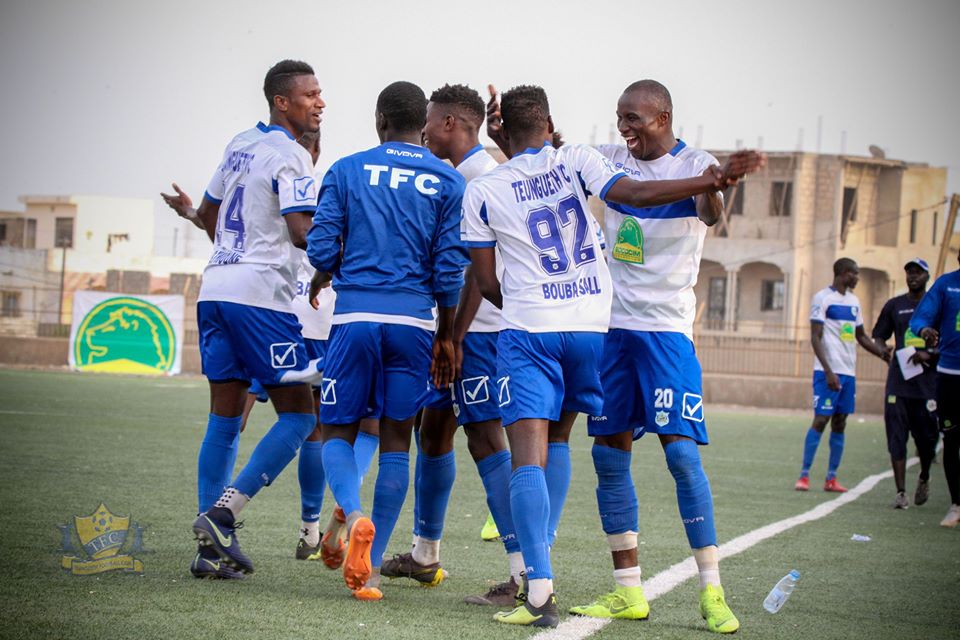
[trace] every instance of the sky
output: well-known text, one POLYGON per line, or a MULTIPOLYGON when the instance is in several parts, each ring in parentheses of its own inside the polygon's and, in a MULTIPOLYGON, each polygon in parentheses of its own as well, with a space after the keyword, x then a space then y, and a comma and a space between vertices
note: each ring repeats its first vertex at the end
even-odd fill
POLYGON ((327 105, 322 126, 321 168, 347 154, 377 145, 373 109, 380 89, 397 79, 415 82, 428 94, 444 83, 466 83, 484 93, 489 82, 503 89, 519 84, 540 84, 549 94, 553 118, 569 142, 609 142, 616 101, 626 84, 649 77, 664 83, 673 94, 675 131, 687 141, 711 149, 730 149, 739 144, 771 151, 818 150, 827 153, 845 153, 865 156, 871 143, 884 149, 888 157, 948 167, 948 192, 960 192, 960 91, 956 66, 960 59, 960 4, 957 0, 786 2, 778 0, 733 0, 714 2, 629 0, 468 2, 354 0, 350 2, 217 0, 110 1, 0 0, 0 75, 6 88, 0 110, 6 129, 0 155, 0 210, 22 210, 18 195, 102 195, 153 199, 156 205, 155 248, 158 255, 208 256, 207 238, 165 208, 158 195, 175 180, 198 201, 231 136, 269 117, 261 83, 268 68, 282 58, 304 59, 315 68, 327 105))

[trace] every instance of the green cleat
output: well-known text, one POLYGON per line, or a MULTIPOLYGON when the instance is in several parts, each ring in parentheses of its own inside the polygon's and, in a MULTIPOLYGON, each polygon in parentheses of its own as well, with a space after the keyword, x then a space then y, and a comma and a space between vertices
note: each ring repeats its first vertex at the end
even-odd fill
POLYGON ((413 559, 411 552, 397 554, 391 559, 382 562, 380 576, 391 578, 406 577, 416 581, 425 587, 435 587, 442 583, 447 575, 439 563, 424 565, 413 559))
POLYGON ((538 627, 545 627, 556 628, 559 623, 559 613, 555 594, 551 594, 545 603, 540 607, 533 607, 528 600, 513 610, 494 614, 494 620, 500 623, 538 627))
POLYGON ((700 592, 700 610, 702 617, 706 620, 708 630, 715 633, 733 633, 739 630, 740 624, 738 620, 727 605, 724 598, 724 592, 722 586, 714 586, 709 584, 700 592))
POLYGON ((491 514, 488 513, 488 516, 481 530, 481 538, 485 541, 494 541, 499 539, 500 535, 496 524, 491 514))
POLYGON ((295 558, 298 560, 309 560, 307 561, 318 560, 321 558, 321 552, 320 545, 312 546, 307 543, 305 539, 301 537, 298 542, 295 554, 295 558))
POLYGON ((635 587, 618 587, 612 592, 602 595, 593 603, 581 606, 574 606, 568 610, 572 614, 597 618, 639 620, 646 620, 649 616, 650 608, 641 586, 635 587))

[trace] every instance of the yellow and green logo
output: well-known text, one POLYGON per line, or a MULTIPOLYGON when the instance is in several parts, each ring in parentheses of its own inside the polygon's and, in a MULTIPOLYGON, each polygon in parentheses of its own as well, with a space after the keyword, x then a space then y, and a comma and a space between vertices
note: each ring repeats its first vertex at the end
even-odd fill
POLYGON ((143 562, 130 554, 144 551, 142 544, 143 527, 131 522, 128 516, 121 517, 110 512, 101 502, 91 515, 74 517, 73 525, 58 525, 63 537, 60 549, 65 553, 61 560, 61 567, 75 575, 90 575, 119 570, 139 573, 143 573, 143 562), (74 531, 80 544, 80 550, 74 545, 73 536, 74 531), (128 554, 119 554, 126 544, 128 554), (129 532, 133 532, 132 540, 127 541, 129 532), (81 549, 83 555, 77 555, 81 549))
POLYGON ((912 330, 908 328, 904 335, 904 346, 906 347, 925 348, 926 344, 924 340, 916 335, 912 330))
POLYGON ((627 216, 623 221, 618 229, 616 241, 612 253, 613 258, 620 261, 637 264, 644 264, 644 254, 643 250, 644 238, 640 224, 632 217, 627 216))
POLYGON ((958 312, 958 313, 955 320, 955 329, 956 331, 960 331, 960 312, 958 312))
POLYGON ((176 335, 170 321, 160 308, 141 299, 130 297, 115 297, 97 304, 80 322, 74 345, 74 359, 79 370, 118 373, 155 374, 166 374, 172 369, 176 354, 176 335))
POLYGON ((843 323, 840 328, 840 340, 844 342, 855 342, 855 333, 854 329, 853 324, 849 323, 843 323))

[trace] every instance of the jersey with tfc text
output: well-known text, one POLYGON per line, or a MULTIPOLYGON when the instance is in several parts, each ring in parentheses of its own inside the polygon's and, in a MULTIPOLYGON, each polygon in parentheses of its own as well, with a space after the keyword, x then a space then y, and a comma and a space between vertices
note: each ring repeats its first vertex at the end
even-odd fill
MULTIPOLYGON (((863 326, 863 321, 860 303, 857 297, 849 291, 842 294, 829 285, 815 294, 812 300, 810 322, 823 324, 823 334, 822 343, 828 363, 834 374, 856 376, 856 328, 863 326)), ((823 366, 818 358, 814 355, 814 371, 824 371, 823 366)))
POLYGON ((599 228, 587 205, 588 192, 604 197, 612 184, 625 176, 595 149, 582 145, 567 145, 558 149, 546 144, 538 149, 528 149, 468 184, 464 199, 463 239, 472 247, 498 247, 503 261, 504 270, 501 286, 503 298, 502 329, 517 329, 534 333, 575 331, 606 332, 609 326, 611 297, 610 275, 602 253, 599 228))
POLYGON ((329 170, 323 180, 313 226, 308 234, 308 256, 313 267, 333 273, 333 286, 337 294, 333 323, 376 322, 414 326, 434 330, 434 306, 455 307, 463 284, 463 270, 469 258, 459 236, 464 178, 422 146, 398 142, 387 142, 379 146, 338 160, 329 170))
MULTIPOLYGON (((486 173, 500 164, 480 145, 476 145, 466 156, 457 169, 467 182, 486 173)), ((487 300, 483 298, 474 319, 469 327, 468 332, 497 332, 500 328, 501 318, 500 310, 487 300)), ((502 280, 503 274, 503 265, 498 251, 497 256, 497 277, 502 280)))
MULTIPOLYGON (((695 198, 691 197, 668 205, 637 208, 610 202, 606 203, 605 223, 608 242, 607 257, 613 285, 611 327, 643 331, 662 331, 683 333, 691 338, 696 311, 695 285, 697 281, 707 227, 698 217, 695 198)), ((631 178, 642 181, 683 179, 700 176, 708 166, 718 164, 717 160, 707 152, 689 147, 680 139, 674 148, 659 158, 649 161, 636 160, 624 145, 600 145, 596 149, 631 178)))
POLYGON ((204 198, 219 206, 213 253, 203 275, 198 301, 223 301, 288 312, 294 296, 300 253, 291 242, 284 215, 297 212, 312 212, 316 207, 317 189, 310 155, 284 128, 259 124, 255 127, 239 134, 228 144, 221 163, 208 186, 204 198))
POLYGON ((910 322, 910 329, 919 336, 924 328, 935 328, 939 335, 938 345, 940 354, 937 371, 951 375, 960 375, 960 270, 941 275, 920 302, 910 322))

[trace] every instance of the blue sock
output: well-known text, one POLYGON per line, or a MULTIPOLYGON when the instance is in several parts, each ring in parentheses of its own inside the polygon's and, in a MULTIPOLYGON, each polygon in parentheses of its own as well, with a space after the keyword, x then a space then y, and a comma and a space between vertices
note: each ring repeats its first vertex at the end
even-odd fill
POLYGON ((696 549, 717 544, 714 520, 712 495, 709 482, 704 472, 696 443, 691 440, 679 440, 667 444, 664 450, 668 467, 675 480, 679 510, 691 548, 696 549))
POLYGON ((299 478, 303 522, 315 522, 319 521, 325 486, 325 477, 322 459, 323 442, 306 440, 300 449, 298 465, 298 480, 299 478))
POLYGON ((520 467, 513 471, 510 482, 510 498, 511 512, 515 515, 514 522, 526 569, 526 579, 553 579, 550 558, 550 546, 548 540, 547 523, 550 516, 550 500, 544 470, 534 464, 520 467))
POLYGON ((429 540, 441 540, 448 503, 456 476, 455 452, 451 451, 438 457, 424 456, 422 466, 419 492, 421 503, 419 511, 419 536, 429 540))
POLYGON ((826 477, 828 481, 836 477, 836 473, 841 461, 843 453, 845 440, 845 433, 841 432, 831 432, 829 439, 829 447, 830 451, 829 455, 828 472, 826 477))
POLYGON ((360 431, 357 434, 353 447, 359 476, 359 480, 361 484, 370 467, 373 458, 379 447, 379 437, 360 431))
POLYGON ((414 536, 420 536, 421 527, 420 529, 421 516, 420 512, 421 506, 421 498, 420 491, 422 474, 423 452, 420 443, 420 433, 419 429, 415 429, 413 433, 417 453, 415 462, 414 481, 414 494, 413 525, 412 530, 414 536))
POLYGON ((295 456, 305 440, 316 427, 316 418, 315 414, 289 413, 279 413, 277 421, 257 445, 245 467, 240 471, 232 485, 236 490, 252 499, 261 488, 272 483, 295 456))
POLYGON ((409 475, 409 454, 405 452, 380 453, 379 460, 379 470, 376 481, 372 514, 371 518, 376 530, 371 550, 371 562, 373 567, 381 567, 382 557, 386 549, 404 502, 410 480, 409 475))
POLYGON ((808 431, 806 436, 804 445, 803 464, 801 472, 801 477, 808 477, 810 468, 812 465, 822 434, 811 427, 808 431))
POLYGON ((350 443, 340 438, 334 438, 325 442, 322 449, 322 462, 328 484, 335 501, 347 515, 361 510, 358 475, 354 450, 350 443))
POLYGON ((595 444, 592 448, 592 455, 598 480, 596 495, 603 530, 608 535, 624 533, 628 531, 638 531, 638 502, 631 474, 632 452, 595 444))
POLYGON ((511 457, 509 450, 502 450, 480 460, 476 464, 485 490, 488 507, 496 525, 507 553, 520 552, 520 546, 516 534, 510 506, 511 457))
POLYGON ((568 443, 549 443, 548 448, 548 457, 545 469, 546 482, 550 500, 550 511, 548 525, 548 534, 550 547, 554 544, 560 520, 568 491, 571 478, 571 466, 570 449, 568 443))
POLYGON ((242 417, 223 417, 210 413, 208 417, 207 429, 198 453, 198 513, 203 513, 212 507, 230 482, 237 455, 242 417))

